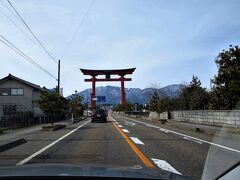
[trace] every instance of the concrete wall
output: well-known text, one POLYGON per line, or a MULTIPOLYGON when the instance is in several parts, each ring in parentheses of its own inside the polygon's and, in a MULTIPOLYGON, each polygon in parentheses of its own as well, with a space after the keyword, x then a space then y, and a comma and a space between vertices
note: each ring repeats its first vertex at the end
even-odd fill
POLYGON ((226 111, 220 110, 216 111, 210 110, 198 110, 194 111, 171 111, 170 113, 170 117, 168 117, 168 113, 167 112, 159 113, 154 112, 150 112, 149 117, 150 120, 164 120, 169 118, 169 119, 181 122, 188 122, 202 124, 226 126, 239 127, 240 127, 240 111, 238 110, 224 110, 226 111))
POLYGON ((159 120, 160 118, 160 114, 156 112, 150 112, 149 115, 149 119, 152 120, 159 120))
POLYGON ((170 112, 172 120, 197 123, 203 124, 218 125, 223 125, 236 126, 240 127, 240 111, 238 110, 224 110, 226 111, 220 110, 212 111, 214 110, 198 110, 196 111, 174 111, 170 112))
POLYGON ((160 113, 154 112, 150 112, 149 115, 149 119, 152 120, 167 120, 168 118, 168 113, 166 112, 160 113))

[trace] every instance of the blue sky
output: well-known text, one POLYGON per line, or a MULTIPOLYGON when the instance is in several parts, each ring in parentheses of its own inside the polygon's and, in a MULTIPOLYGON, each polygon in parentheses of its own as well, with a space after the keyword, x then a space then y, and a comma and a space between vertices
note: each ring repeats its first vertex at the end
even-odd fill
MULTIPOLYGON (((218 72, 214 60, 220 51, 228 48, 230 44, 239 46, 240 38, 240 20, 239 16, 240 2, 236 0, 132 0, 95 0, 91 8, 81 24, 82 19, 93 0, 30 0, 11 0, 13 4, 37 36, 56 59, 61 59, 62 64, 61 81, 65 96, 71 94, 76 90, 80 91, 91 86, 90 82, 85 84, 83 75, 79 72, 79 68, 104 69, 111 69, 136 67, 132 82, 127 82, 125 87, 134 87, 145 88, 155 84, 161 87, 171 84, 189 82, 193 74, 199 76, 204 87, 209 87, 209 80, 218 72)), ((0 33, 53 74, 57 74, 57 65, 47 56, 28 32, 0 2, 0 33), (14 20, 28 35, 32 40, 28 38, 20 31, 3 15, 2 11, 14 20)), ((4 77, 9 73, 39 85, 51 88, 56 85, 56 81, 35 67, 0 42, 0 57, 1 63, 0 78, 4 77)), ((98 83, 97 86, 112 85, 120 86, 120 83, 98 83)))

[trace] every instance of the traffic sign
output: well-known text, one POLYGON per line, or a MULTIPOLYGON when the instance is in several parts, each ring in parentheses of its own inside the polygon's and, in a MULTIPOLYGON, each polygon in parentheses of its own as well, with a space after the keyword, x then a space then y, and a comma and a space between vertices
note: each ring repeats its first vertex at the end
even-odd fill
POLYGON ((97 102, 106 102, 106 96, 97 96, 97 102))

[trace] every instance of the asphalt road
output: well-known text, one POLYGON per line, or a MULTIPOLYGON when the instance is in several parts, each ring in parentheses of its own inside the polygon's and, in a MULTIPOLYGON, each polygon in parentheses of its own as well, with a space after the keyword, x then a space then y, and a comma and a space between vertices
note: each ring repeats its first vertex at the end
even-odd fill
POLYGON ((196 179, 204 178, 205 179, 211 179, 215 177, 232 165, 240 160, 240 151, 239 144, 234 143, 225 145, 224 143, 213 144, 214 137, 203 135, 198 133, 188 132, 181 130, 163 128, 161 124, 147 121, 148 120, 136 120, 114 114, 112 114, 107 123, 91 123, 88 119, 75 124, 68 125, 65 129, 53 132, 42 132, 40 129, 21 136, 27 140, 27 143, 21 145, 1 153, 0 154, 0 166, 10 165, 39 164, 67 164, 72 164, 105 165, 112 167, 140 167, 163 170, 169 171, 196 179))

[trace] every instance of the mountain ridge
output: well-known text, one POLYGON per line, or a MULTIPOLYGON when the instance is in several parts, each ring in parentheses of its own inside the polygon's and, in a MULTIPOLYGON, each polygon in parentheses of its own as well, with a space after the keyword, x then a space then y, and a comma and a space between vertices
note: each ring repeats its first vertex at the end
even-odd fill
MULTIPOLYGON (((149 102, 150 97, 153 92, 158 92, 159 95, 168 97, 173 98, 177 97, 180 93, 184 85, 180 84, 173 84, 160 88, 146 88, 142 89, 138 88, 125 88, 126 100, 127 102, 132 103, 136 103, 143 104, 149 102)), ((119 104, 121 99, 121 87, 108 85, 109 86, 100 86, 96 87, 96 96, 106 96, 106 102, 100 104, 119 104)), ((90 102, 92 90, 93 89, 89 88, 77 93, 78 94, 82 96, 83 96, 83 103, 90 102)), ((69 98, 73 95, 71 95, 66 98, 69 98)))

